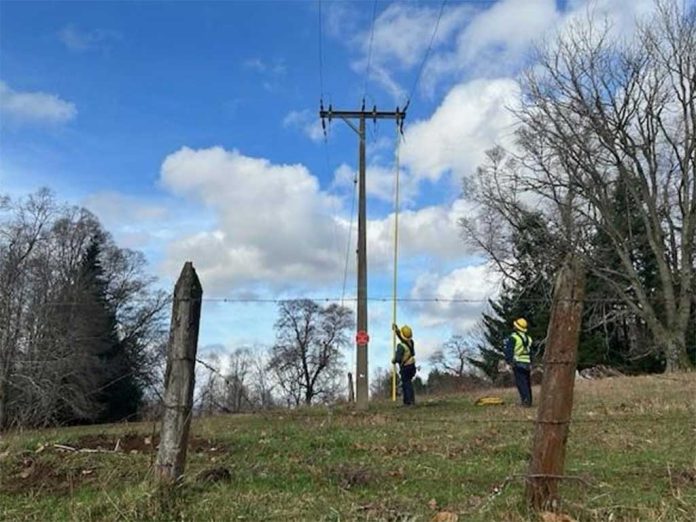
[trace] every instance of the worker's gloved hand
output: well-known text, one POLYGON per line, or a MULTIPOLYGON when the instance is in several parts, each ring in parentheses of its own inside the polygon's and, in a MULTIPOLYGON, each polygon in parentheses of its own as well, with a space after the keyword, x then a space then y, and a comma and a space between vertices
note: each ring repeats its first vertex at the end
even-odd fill
POLYGON ((398 326, 396 324, 392 324, 392 329, 394 332, 398 332, 398 326))

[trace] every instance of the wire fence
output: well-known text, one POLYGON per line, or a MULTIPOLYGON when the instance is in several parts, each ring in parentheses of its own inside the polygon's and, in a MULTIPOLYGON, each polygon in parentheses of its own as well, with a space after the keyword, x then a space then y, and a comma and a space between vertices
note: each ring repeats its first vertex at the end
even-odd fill
MULTIPOLYGON (((276 297, 205 297, 198 299, 181 298, 177 300, 182 302, 193 301, 199 301, 203 303, 280 304, 301 301, 311 301, 328 303, 357 302, 358 298, 354 296, 308 296, 276 297)), ((395 299, 391 296, 369 296, 365 298, 368 302, 390 303, 394 300, 399 303, 409 303, 420 304, 424 303, 461 304, 487 304, 498 296, 492 295, 485 297, 475 298, 427 296, 423 297, 399 297, 395 299)), ((627 300, 619 298, 595 298, 569 299, 557 299, 558 302, 565 302, 591 304, 611 304, 618 305, 627 304, 627 300)), ((40 304, 44 306, 78 306, 88 304, 84 301, 64 301, 47 301, 40 304)), ((515 300, 516 304, 526 304, 551 303, 553 299, 549 298, 520 298, 515 300)), ((141 298, 129 300, 133 303, 156 303, 161 302, 161 298, 141 298)), ((175 296, 170 295, 168 300, 173 301, 175 296)), ((658 297, 651 300, 659 301, 664 299, 658 297)))

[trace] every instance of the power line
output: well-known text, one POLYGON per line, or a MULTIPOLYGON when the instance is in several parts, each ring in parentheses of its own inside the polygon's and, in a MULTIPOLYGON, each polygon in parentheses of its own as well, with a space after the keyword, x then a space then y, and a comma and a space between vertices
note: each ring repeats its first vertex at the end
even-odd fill
POLYGON ((323 99, 324 92, 323 77, 323 47, 322 43, 323 37, 322 3, 322 0, 318 0, 318 23, 319 27, 318 34, 318 50, 319 70, 320 92, 321 99, 323 99))
POLYGON ((411 100, 419 82, 426 63, 429 57, 437 33, 447 0, 443 0, 441 4, 439 12, 433 32, 427 49, 420 67, 405 105, 404 108, 404 112, 409 107, 411 100))
POLYGON ((374 38, 375 20, 376 14, 377 0, 374 0, 373 5, 372 15, 371 30, 371 34, 369 44, 367 65, 365 75, 362 100, 364 106, 367 89, 367 85, 370 74, 372 51, 374 38))

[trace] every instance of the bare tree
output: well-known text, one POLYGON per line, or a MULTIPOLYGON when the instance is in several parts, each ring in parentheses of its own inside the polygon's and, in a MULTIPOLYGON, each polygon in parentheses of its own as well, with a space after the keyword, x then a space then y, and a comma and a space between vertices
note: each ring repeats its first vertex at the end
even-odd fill
POLYGON ((450 339, 445 342, 440 349, 433 354, 430 358, 431 364, 437 368, 461 378, 468 374, 471 369, 470 361, 476 354, 476 348, 472 340, 462 335, 453 335, 450 339))
POLYGON ((26 310, 27 284, 26 268, 35 249, 44 239, 53 208, 52 198, 47 191, 42 191, 20 203, 12 204, 7 198, 3 198, 1 209, 8 216, 0 229, 0 430, 6 425, 10 383, 17 364, 17 356, 21 346, 21 328, 26 310))
POLYGON ((279 386, 283 391, 289 403, 298 405, 302 402, 310 405, 314 399, 329 400, 335 397, 341 387, 342 365, 342 350, 348 346, 349 341, 347 332, 353 323, 352 313, 349 309, 333 304, 323 307, 310 300, 294 300, 281 303, 279 307, 279 317, 275 325, 276 333, 276 344, 272 347, 269 368, 274 372, 279 386))
POLYGON ((273 372, 270 371, 268 362, 271 356, 262 348, 257 346, 254 350, 255 356, 252 360, 251 388, 253 396, 253 401, 256 406, 262 409, 267 409, 271 408, 275 405, 274 392, 276 385, 273 381, 273 372))
POLYGON ((142 386, 156 382, 157 350, 163 332, 161 322, 165 297, 151 289, 152 280, 144 275, 144 262, 138 254, 118 248, 93 215, 84 209, 58 204, 48 191, 43 190, 15 202, 3 197, 0 206, 0 425, 42 426, 66 422, 87 421, 98 419, 106 397, 116 398, 114 404, 125 397, 115 391, 109 396, 115 385, 122 391, 125 380, 136 377, 142 386), (94 279, 85 278, 85 255, 97 237, 103 247, 99 256, 100 284, 99 295, 95 294, 94 279), (104 350, 108 343, 118 343, 123 352, 117 364, 104 350))
POLYGON ((478 172, 478 185, 472 193, 481 206, 479 222, 465 221, 468 234, 504 270, 512 261, 503 247, 526 210, 540 210, 545 214, 553 241, 549 241, 549 252, 576 251, 592 274, 604 282, 607 289, 647 326, 669 372, 692 367, 685 347, 694 291, 696 248, 696 7, 679 8, 675 2, 659 3, 657 13, 628 44, 612 37, 611 28, 591 22, 579 23, 537 52, 537 63, 523 78, 523 102, 519 111, 518 153, 514 156, 497 150, 489 156, 489 164, 478 172), (645 276, 645 265, 655 266, 654 275, 645 276))
POLYGON ((252 371, 253 359, 251 352, 248 348, 238 348, 229 355, 229 368, 226 375, 226 393, 224 403, 229 412, 237 413, 254 406, 251 396, 250 385, 250 379, 252 371))

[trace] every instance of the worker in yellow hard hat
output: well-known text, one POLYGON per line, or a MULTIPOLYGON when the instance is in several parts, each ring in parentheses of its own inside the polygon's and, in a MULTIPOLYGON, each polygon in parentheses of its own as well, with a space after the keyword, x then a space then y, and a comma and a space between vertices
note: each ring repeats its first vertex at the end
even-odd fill
POLYGON ((393 360, 391 364, 399 364, 401 381, 403 392, 403 399, 404 405, 415 405, 415 394, 412 381, 416 374, 415 355, 415 351, 412 330, 407 324, 399 328, 396 324, 392 324, 392 328, 399 340, 393 360))
POLYGON ((531 407, 532 403, 531 374, 531 356, 532 338, 527 334, 528 326, 527 320, 523 318, 518 318, 513 323, 513 332, 505 341, 504 348, 505 360, 512 367, 517 388, 520 396, 521 404, 526 407, 531 407))

